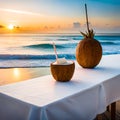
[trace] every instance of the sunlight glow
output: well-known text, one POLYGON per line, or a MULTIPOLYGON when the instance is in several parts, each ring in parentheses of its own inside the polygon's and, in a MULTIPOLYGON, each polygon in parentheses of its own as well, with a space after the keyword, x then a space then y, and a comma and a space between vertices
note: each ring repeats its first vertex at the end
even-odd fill
POLYGON ((8 29, 13 30, 14 29, 14 25, 13 24, 9 24, 8 27, 8 29))
POLYGON ((18 68, 14 68, 13 72, 15 77, 19 77, 20 76, 20 72, 18 68))

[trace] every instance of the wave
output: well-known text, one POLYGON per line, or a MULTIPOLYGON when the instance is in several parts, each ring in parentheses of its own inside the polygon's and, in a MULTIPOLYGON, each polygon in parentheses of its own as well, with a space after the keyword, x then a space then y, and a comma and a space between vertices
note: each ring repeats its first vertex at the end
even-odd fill
POLYGON ((109 41, 110 42, 104 41, 106 42, 99 42, 103 45, 116 45, 120 44, 120 43, 113 42, 109 41))
POLYGON ((71 39, 76 40, 78 41, 79 39, 79 41, 83 39, 84 38, 80 36, 76 37, 76 36, 71 39))
MULTIPOLYGON (((0 68, 24 68, 39 67, 49 67, 51 63, 55 61, 55 55, 0 55, 0 68)), ((64 57, 68 60, 73 60, 74 62, 75 58, 75 55, 71 54, 62 54, 58 55, 59 59, 60 57, 64 57)), ((116 54, 120 54, 120 50, 119 52, 114 52, 112 53, 107 51, 103 53, 105 54, 103 55, 116 54)))
MULTIPOLYGON (((51 44, 46 44, 48 43, 44 44, 37 44, 25 46, 22 47, 27 48, 34 48, 37 49, 35 48, 41 49, 39 48, 44 49, 51 49, 52 48, 53 50, 53 45, 51 44)), ((56 45, 57 48, 66 48, 62 45, 56 45)))
POLYGON ((71 39, 65 38, 60 38, 55 40, 59 41, 69 41, 71 39))
MULTIPOLYGON (((7 54, 2 55, 1 53, 0 58, 0 60, 13 60, 22 59, 20 60, 24 59, 22 60, 28 59, 32 60, 37 59, 47 59, 45 60, 50 59, 55 59, 55 55, 49 54, 51 55, 15 55, 17 54, 13 55, 7 54)), ((65 57, 67 59, 75 59, 75 55, 73 54, 58 54, 59 59, 60 58, 65 57)))
MULTIPOLYGON (((56 57, 55 59, 55 55, 0 55, 0 68, 16 68, 14 67, 22 68, 20 67, 24 68, 37 67, 46 67, 50 66, 51 63, 55 61, 56 57)), ((67 60, 75 60, 75 55, 71 54, 58 54, 58 57, 61 58, 65 57, 67 60)))
POLYGON ((52 62, 55 62, 55 60, 50 60, 52 59, 47 60, 41 59, 42 60, 39 59, 35 60, 37 59, 33 60, 5 60, 0 62, 0 68, 24 68, 39 67, 49 67, 52 62))

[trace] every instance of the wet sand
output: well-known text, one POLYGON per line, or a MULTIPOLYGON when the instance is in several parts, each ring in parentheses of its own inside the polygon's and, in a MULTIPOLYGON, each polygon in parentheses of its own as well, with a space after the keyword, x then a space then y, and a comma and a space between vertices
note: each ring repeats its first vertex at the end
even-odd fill
POLYGON ((0 85, 10 84, 11 83, 18 82, 31 79, 33 78, 40 77, 45 75, 49 75, 50 73, 50 68, 48 67, 41 67, 37 68, 14 68, 4 69, 0 69, 0 85))

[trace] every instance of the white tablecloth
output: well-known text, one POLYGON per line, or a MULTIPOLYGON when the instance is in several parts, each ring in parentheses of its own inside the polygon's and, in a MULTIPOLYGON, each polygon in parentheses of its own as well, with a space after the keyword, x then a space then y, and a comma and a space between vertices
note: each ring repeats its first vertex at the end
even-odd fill
POLYGON ((17 83, 1 86, 0 87, 0 120, 93 120, 96 116, 96 115, 101 113, 105 111, 106 110, 106 106, 115 101, 119 100, 120 98, 120 55, 109 55, 107 56, 103 56, 101 61, 99 65, 94 69, 84 69, 79 66, 76 61, 76 66, 74 75, 71 81, 69 82, 62 83, 60 82, 56 82, 51 75, 46 76, 33 79, 17 83))

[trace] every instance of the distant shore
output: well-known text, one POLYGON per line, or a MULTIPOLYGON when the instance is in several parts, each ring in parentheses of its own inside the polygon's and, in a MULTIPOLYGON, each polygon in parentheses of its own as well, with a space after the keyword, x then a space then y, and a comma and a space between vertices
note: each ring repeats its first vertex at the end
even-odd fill
POLYGON ((39 67, 35 68, 14 68, 0 69, 0 85, 10 84, 11 83, 18 82, 31 79, 33 78, 40 77, 45 75, 49 75, 50 73, 50 67, 39 67))

